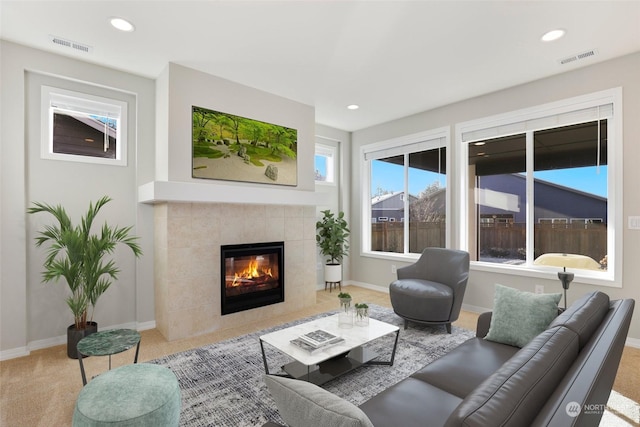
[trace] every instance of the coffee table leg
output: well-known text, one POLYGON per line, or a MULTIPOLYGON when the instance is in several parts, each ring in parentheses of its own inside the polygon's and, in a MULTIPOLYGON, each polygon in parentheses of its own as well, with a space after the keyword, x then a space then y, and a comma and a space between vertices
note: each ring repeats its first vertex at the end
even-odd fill
POLYGON ((394 361, 399 337, 399 328, 396 332, 396 336, 392 353, 390 362, 390 366, 393 366, 394 361))
POLYGON ((377 361, 373 360, 366 362, 366 364, 375 365, 387 365, 392 366, 394 362, 397 345, 399 337, 399 330, 397 330, 393 348, 390 360, 388 361, 377 361))
POLYGON ((266 374, 269 375, 269 370, 264 349, 264 345, 262 340, 260 338, 260 343, 263 360, 264 365, 266 374))

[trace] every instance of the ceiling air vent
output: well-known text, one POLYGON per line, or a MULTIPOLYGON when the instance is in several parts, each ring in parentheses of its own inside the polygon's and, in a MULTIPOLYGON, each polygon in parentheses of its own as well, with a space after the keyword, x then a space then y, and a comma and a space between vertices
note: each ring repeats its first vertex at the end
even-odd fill
POLYGON ((574 62, 580 60, 586 59, 596 55, 597 54, 597 50, 590 50, 581 53, 564 58, 559 60, 559 64, 563 65, 574 62))
POLYGON ((61 38, 56 36, 50 35, 50 39, 53 44, 64 47, 76 50, 80 52, 87 53, 92 53, 92 47, 87 45, 61 38))

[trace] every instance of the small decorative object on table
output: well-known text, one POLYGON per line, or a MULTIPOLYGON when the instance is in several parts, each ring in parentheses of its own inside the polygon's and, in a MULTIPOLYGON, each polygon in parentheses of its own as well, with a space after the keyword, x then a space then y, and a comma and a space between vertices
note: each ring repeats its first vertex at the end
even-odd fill
POLYGON ((367 326, 369 323, 369 318, 368 305, 365 303, 356 303, 355 306, 356 313, 355 316, 355 324, 359 326, 367 326))
POLYGON ((341 292, 337 295, 340 301, 340 307, 341 311, 345 311, 345 312, 349 311, 351 305, 351 301, 352 299, 349 293, 341 292))
POLYGON ((353 319, 354 315, 353 311, 351 307, 351 298, 350 294, 341 292, 338 296, 340 303, 340 311, 338 319, 339 321, 339 327, 344 328, 349 328, 353 326, 353 319))

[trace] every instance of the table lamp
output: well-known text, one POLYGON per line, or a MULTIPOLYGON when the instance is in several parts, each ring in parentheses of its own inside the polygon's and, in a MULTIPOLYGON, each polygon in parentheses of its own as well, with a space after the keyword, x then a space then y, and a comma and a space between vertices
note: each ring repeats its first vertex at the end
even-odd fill
POLYGON ((566 311, 567 305, 567 291, 569 288, 571 282, 574 278, 574 274, 572 273, 567 273, 566 271, 566 267, 563 266, 563 271, 557 273, 560 280, 561 281, 564 292, 564 307, 566 311))
POLYGON ((534 264, 560 267, 564 268, 562 272, 558 272, 558 278, 560 279, 564 292, 564 308, 567 309, 567 291, 569 288, 571 282, 574 278, 574 273, 566 273, 566 265, 570 266, 583 261, 583 258, 589 258, 585 256, 562 253, 548 253, 543 255, 534 261, 534 264))

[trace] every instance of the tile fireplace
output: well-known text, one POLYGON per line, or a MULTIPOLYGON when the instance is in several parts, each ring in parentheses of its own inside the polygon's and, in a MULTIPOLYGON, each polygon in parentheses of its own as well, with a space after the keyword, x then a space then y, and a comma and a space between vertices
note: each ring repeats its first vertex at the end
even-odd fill
POLYGON ((156 202, 154 206, 155 238, 154 248, 155 268, 154 288, 156 327, 167 340, 171 341, 219 330, 224 330, 286 314, 314 304, 316 300, 317 280, 316 272, 317 250, 315 239, 316 210, 314 206, 259 204, 156 202), (285 299, 280 303, 275 303, 222 315, 221 284, 226 284, 226 275, 221 268, 221 251, 223 246, 243 245, 248 242, 284 242, 285 251, 281 253, 282 265, 278 265, 277 271, 283 284, 286 276, 286 286, 277 291, 270 290, 266 295, 270 298, 281 292, 285 299))

